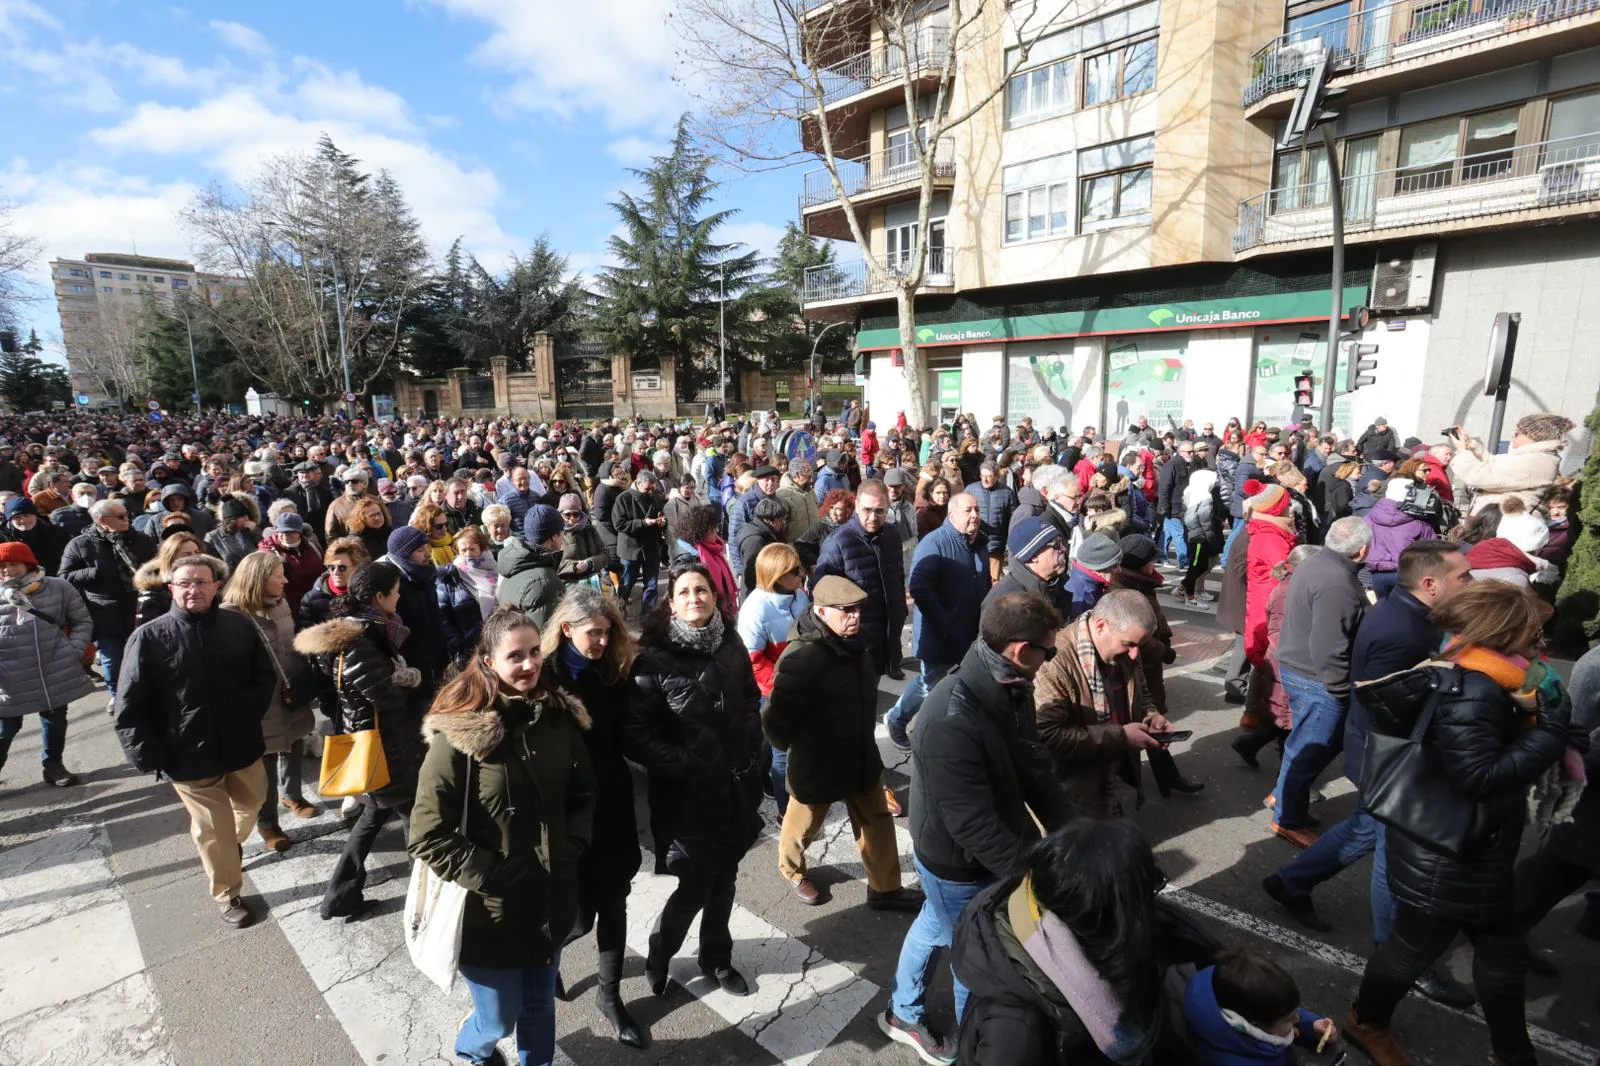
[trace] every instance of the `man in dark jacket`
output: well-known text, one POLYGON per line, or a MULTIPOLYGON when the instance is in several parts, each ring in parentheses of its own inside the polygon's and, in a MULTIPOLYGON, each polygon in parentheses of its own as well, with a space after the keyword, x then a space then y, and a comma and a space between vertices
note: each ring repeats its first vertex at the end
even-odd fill
POLYGON ((1385 417, 1379 416, 1360 436, 1356 441, 1357 449, 1361 455, 1370 458, 1375 458, 1381 454, 1399 450, 1400 441, 1397 432, 1388 424, 1385 417))
POLYGON ((323 480, 321 465, 313 462, 302 462, 293 467, 296 481, 283 494, 294 503, 297 511, 310 529, 317 533, 325 533, 327 512, 333 500, 333 492, 323 480))
POLYGON ((984 607, 1005 594, 1019 592, 1033 592, 1042 595, 1065 617, 1070 604, 1070 597, 1066 591, 1063 579, 1069 561, 1066 548, 1058 528, 1043 517, 1021 519, 1013 524, 1008 541, 1009 564, 1006 574, 986 593, 984 607))
POLYGON ((1011 518, 1017 506, 1017 495, 1008 487, 999 481, 997 463, 985 460, 979 467, 979 479, 964 489, 977 503, 980 520, 981 539, 988 559, 990 583, 1000 579, 1011 518))
POLYGON ((221 562, 206 555, 178 560, 169 581, 174 603, 169 613, 141 627, 126 643, 126 665, 116 697, 116 730, 126 756, 138 770, 168 778, 190 816, 192 834, 223 921, 236 928, 249 924, 253 917, 242 901, 241 846, 255 825, 266 787, 261 723, 279 678, 256 628, 240 613, 213 608, 226 570, 221 562))
POLYGON ((633 587, 642 577, 644 584, 642 599, 643 611, 647 613, 656 606, 658 573, 666 550, 665 532, 667 520, 663 512, 663 502, 655 491, 656 475, 647 467, 640 471, 629 488, 617 496, 610 518, 617 535, 617 555, 623 567, 620 592, 624 605, 629 603, 633 587))
MULTIPOLYGON (((1469 563, 1458 543, 1425 540, 1409 546, 1400 557, 1397 589, 1363 614, 1351 652, 1350 677, 1354 685, 1418 666, 1438 652, 1443 635, 1429 622, 1429 612, 1446 597, 1472 581, 1469 563)), ((1333 928, 1316 914, 1311 894, 1315 888, 1375 849, 1370 889, 1374 942, 1380 945, 1388 940, 1394 913, 1380 823, 1359 807, 1351 815, 1322 834, 1313 845, 1262 883, 1267 894, 1284 905, 1299 922, 1322 932, 1333 928)), ((1344 732, 1345 775, 1359 788, 1367 733, 1367 713, 1358 687, 1349 703, 1344 732)), ((1435 968, 1418 981, 1417 988, 1431 999, 1462 1008, 1470 1007, 1474 998, 1470 991, 1435 968)))
POLYGON ((1275 789, 1273 831, 1303 849, 1317 840, 1308 813, 1310 785, 1342 748, 1351 687, 1351 650, 1368 600, 1356 575, 1371 547, 1371 526, 1351 515, 1330 525, 1323 549, 1302 563, 1290 578, 1278 648, 1279 677, 1293 714, 1293 729, 1285 744, 1279 779, 1275 789))
MULTIPOLYGON (((956 918, 982 888, 1020 868, 1024 849, 1040 836, 1035 815, 1049 832, 1072 816, 1070 805, 1054 777, 1035 725, 1032 680, 1051 654, 1062 616, 1042 597, 1028 592, 1003 596, 983 609, 979 635, 955 671, 941 681, 927 699, 913 741, 910 819, 916 869, 927 900, 902 944, 889 1006, 879 1018, 879 1026, 891 1039, 914 1047, 926 1062, 954 1063, 955 1043, 925 1023, 925 990, 935 951, 950 946, 956 918)), ((956 979, 953 992, 958 1023, 965 1005, 966 988, 956 979)))
POLYGON ((801 904, 821 904, 822 893, 806 875, 805 849, 815 840, 833 803, 846 803, 868 881, 868 904, 872 909, 915 911, 924 903, 921 892, 903 888, 892 817, 885 801, 882 761, 874 737, 877 700, 877 673, 858 639, 865 590, 844 578, 831 575, 817 584, 811 611, 801 616, 776 666, 770 699, 761 718, 771 745, 788 753, 786 784, 790 796, 780 831, 778 867, 801 904))
POLYGON ((1194 445, 1186 441, 1178 444, 1176 456, 1163 463, 1158 473, 1157 484, 1156 514, 1161 523, 1160 532, 1156 540, 1160 559, 1166 560, 1168 547, 1175 549, 1175 558, 1181 562, 1189 557, 1184 529, 1185 508, 1184 495, 1192 469, 1194 445))
POLYGON ((856 514, 831 534, 823 544, 813 575, 813 586, 830 573, 848 578, 869 593, 862 610, 861 634, 879 673, 899 680, 903 675, 900 669, 900 636, 906 617, 906 585, 898 534, 887 526, 888 492, 880 480, 863 481, 858 491, 856 514))
MULTIPOLYGON (((743 532, 759 503, 768 499, 776 500, 782 472, 769 464, 757 467, 754 471, 755 483, 748 491, 729 502, 727 509, 727 524, 728 534, 727 553, 731 571, 740 579, 748 572, 753 580, 754 569, 742 549, 743 532)), ((744 586, 746 593, 753 587, 753 583, 746 582, 744 586)))
POLYGON ((62 556, 59 575, 75 587, 86 601, 93 623, 99 662, 111 698, 117 695, 124 645, 133 628, 137 596, 132 577, 141 565, 155 556, 156 544, 149 538, 130 529, 127 508, 119 500, 98 501, 91 509, 95 525, 69 543, 62 556))
POLYGON ((86 531, 93 523, 89 510, 101 497, 95 487, 86 483, 74 485, 71 495, 72 502, 69 506, 58 509, 50 515, 50 524, 60 530, 63 536, 62 545, 86 531))
POLYGON ((773 495, 759 500, 751 511, 751 517, 744 522, 736 532, 735 538, 741 558, 741 569, 738 575, 746 595, 756 587, 756 560, 761 550, 769 544, 783 542, 788 518, 788 507, 773 495))
MULTIPOLYGON (((0 541, 16 542, 28 545, 45 576, 57 577, 60 564, 68 539, 59 527, 52 522, 41 519, 32 501, 26 497, 19 496, 8 501, 4 509, 4 525, 0 529, 0 541)), ((57 509, 51 517, 64 511, 78 509, 70 506, 57 509)))
POLYGON ((884 720, 891 740, 902 752, 911 750, 907 729, 932 687, 956 666, 977 636, 980 613, 990 582, 979 500, 965 492, 949 499, 947 521, 928 534, 916 547, 908 582, 910 594, 916 606, 913 622, 913 653, 920 663, 918 675, 911 679, 884 720))

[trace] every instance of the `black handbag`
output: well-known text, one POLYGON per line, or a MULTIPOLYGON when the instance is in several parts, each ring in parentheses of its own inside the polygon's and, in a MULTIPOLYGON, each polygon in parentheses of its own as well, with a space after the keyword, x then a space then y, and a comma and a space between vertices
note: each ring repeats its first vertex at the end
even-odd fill
POLYGON ((1485 804, 1458 789, 1423 741, 1442 696, 1434 690, 1408 736, 1393 736, 1374 731, 1367 735, 1360 792, 1364 809, 1375 819, 1426 848, 1454 858, 1463 858, 1488 836, 1489 819, 1485 804))

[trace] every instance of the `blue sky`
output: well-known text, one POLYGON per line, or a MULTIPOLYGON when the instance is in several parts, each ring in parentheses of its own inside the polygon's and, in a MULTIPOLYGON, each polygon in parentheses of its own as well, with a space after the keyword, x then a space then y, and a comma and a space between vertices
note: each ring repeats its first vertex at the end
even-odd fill
MULTIPOLYGON (((13 203, 16 226, 42 240, 41 296, 47 260, 99 250, 189 258, 192 248, 177 214, 205 185, 245 182, 268 157, 311 149, 321 131, 374 169, 386 167, 399 179, 436 254, 457 236, 490 267, 546 232, 578 269, 600 264, 616 218, 607 204, 631 180, 626 171, 664 148, 679 113, 694 105, 673 78, 675 40, 665 18, 670 0, 287 0, 198 4, 137 0, 0 0, 0 197, 13 203)), ((795 207, 801 169, 754 175, 726 171, 718 205, 740 209, 725 235, 769 252, 795 207)), ((45 297, 24 312, 48 342, 60 335, 53 299, 45 297)))

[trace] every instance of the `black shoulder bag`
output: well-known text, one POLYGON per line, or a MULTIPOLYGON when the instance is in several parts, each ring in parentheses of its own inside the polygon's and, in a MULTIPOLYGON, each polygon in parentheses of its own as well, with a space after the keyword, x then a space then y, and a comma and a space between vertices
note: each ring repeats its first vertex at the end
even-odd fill
POLYGON ((1378 821, 1427 848, 1457 859, 1469 854, 1488 834, 1488 813, 1483 802, 1456 787, 1424 742, 1442 695, 1436 687, 1407 737, 1392 736, 1373 731, 1367 736, 1360 792, 1364 808, 1378 821))

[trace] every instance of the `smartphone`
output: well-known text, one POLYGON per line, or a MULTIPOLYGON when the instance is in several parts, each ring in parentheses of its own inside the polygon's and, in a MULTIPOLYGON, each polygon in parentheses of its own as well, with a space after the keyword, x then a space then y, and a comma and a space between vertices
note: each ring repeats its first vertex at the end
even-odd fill
POLYGON ((1166 744, 1191 740, 1193 734, 1193 730, 1173 730, 1175 731, 1157 732, 1153 731, 1149 734, 1159 742, 1166 744))

